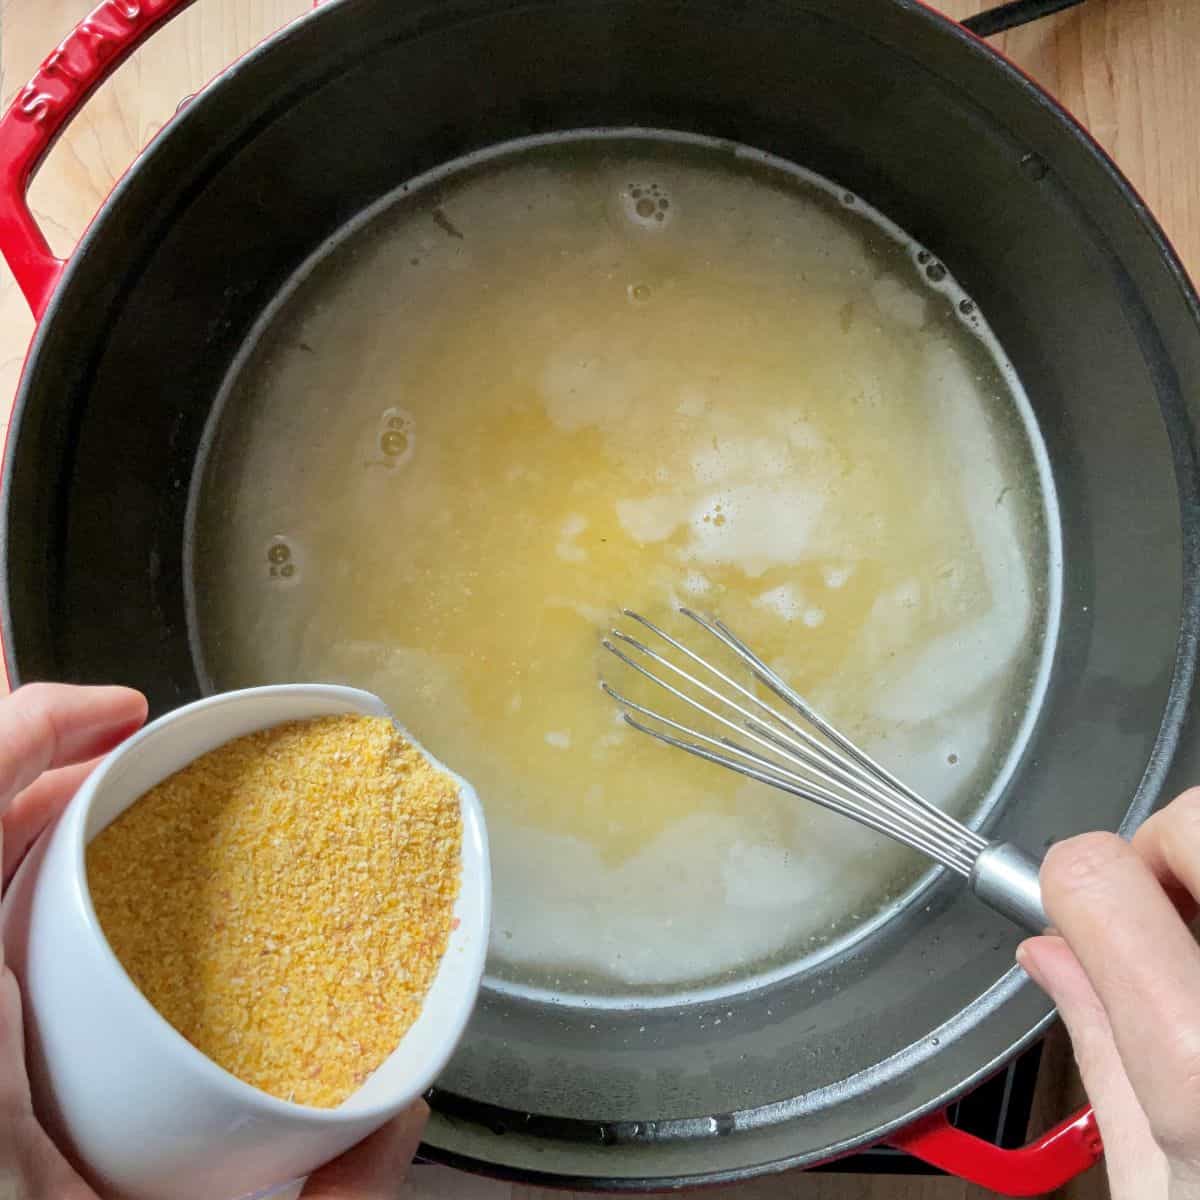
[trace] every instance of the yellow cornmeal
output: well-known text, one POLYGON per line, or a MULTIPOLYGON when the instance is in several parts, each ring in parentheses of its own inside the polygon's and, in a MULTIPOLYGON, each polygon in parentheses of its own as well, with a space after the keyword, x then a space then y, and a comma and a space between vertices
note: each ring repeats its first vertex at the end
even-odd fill
POLYGON ((457 787, 383 718, 344 716, 289 723, 224 744, 155 787, 97 836, 87 849, 87 870, 92 899, 105 935, 125 969, 156 1009, 195 1046, 233 1075, 275 1096, 318 1107, 339 1105, 392 1052, 417 1016, 448 942, 459 885, 462 830, 457 787))

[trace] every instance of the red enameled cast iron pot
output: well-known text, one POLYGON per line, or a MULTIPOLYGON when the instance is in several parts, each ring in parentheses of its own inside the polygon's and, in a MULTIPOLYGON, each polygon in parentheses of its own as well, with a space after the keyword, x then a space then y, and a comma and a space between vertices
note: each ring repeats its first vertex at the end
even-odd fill
MULTIPOLYGON (((54 258, 24 199, 42 156, 97 84, 187 0, 106 0, 48 58, 0 122, 0 246, 39 322, 20 385, 3 475, 3 635, 10 679, 120 680, 143 689, 159 713, 199 694, 184 606, 185 505, 200 437, 221 383, 256 319, 298 268, 366 208, 420 173, 511 138, 601 128, 681 130, 750 145, 814 169, 882 210, 940 257, 980 305, 1024 382, 1049 454, 1063 524, 1062 607, 1050 687, 1013 782, 985 822, 989 831, 1034 849, 1087 828, 1131 829, 1196 771, 1200 741, 1186 711, 1196 652, 1197 414, 1200 410, 1200 327, 1195 293, 1144 205, 1092 141, 1042 92, 963 28, 908 0, 330 0, 233 65, 180 111, 120 181, 66 264, 54 258)), ((1002 1193, 1051 1191, 1100 1155, 1096 1125, 1086 1110, 1022 1151, 1006 1152, 950 1129, 942 1110, 1034 1040, 1054 1016, 1046 1000, 1012 964, 1017 933, 943 877, 932 877, 917 901, 847 953, 764 990, 735 997, 719 1030, 692 1011, 582 1012, 485 993, 465 1043, 436 1091, 425 1152, 432 1158, 506 1177, 597 1189, 666 1190, 817 1163, 883 1140, 1002 1193)))

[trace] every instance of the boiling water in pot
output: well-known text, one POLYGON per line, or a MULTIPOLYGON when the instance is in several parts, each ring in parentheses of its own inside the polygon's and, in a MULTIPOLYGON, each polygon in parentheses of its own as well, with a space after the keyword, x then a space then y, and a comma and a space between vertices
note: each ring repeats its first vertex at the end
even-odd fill
POLYGON ((492 985, 566 996, 645 1002, 740 985, 784 969, 875 918, 916 876, 913 857, 865 830, 661 747, 623 727, 597 685, 599 634, 621 604, 658 616, 680 601, 720 613, 848 732, 935 800, 958 812, 981 804, 1015 756, 1049 648, 1055 525, 1040 445, 1024 399, 981 318, 938 263, 859 201, 796 169, 729 146, 596 138, 519 148, 406 190, 305 271, 247 348, 218 409, 192 501, 192 621, 197 654, 215 688, 318 678, 376 690, 420 741, 474 783, 486 807, 495 864, 492 985))

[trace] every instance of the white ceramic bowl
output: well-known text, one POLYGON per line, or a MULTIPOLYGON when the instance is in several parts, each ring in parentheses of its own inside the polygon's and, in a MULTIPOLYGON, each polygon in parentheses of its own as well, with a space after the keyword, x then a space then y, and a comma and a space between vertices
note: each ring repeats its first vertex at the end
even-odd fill
POLYGON ((8 960, 22 982, 32 1084, 39 1111, 50 1130, 103 1189, 138 1200, 220 1200, 257 1194, 300 1177, 368 1135, 426 1091, 447 1062, 472 1013, 484 965, 490 918, 490 877, 484 820, 478 799, 466 781, 458 780, 463 826, 461 891, 455 912, 458 922, 420 1015, 394 1052, 338 1109, 311 1108, 279 1100, 238 1080, 198 1051, 164 1020, 136 988, 110 949, 96 918, 86 882, 85 844, 152 786, 199 756, 234 738, 290 720, 345 713, 391 716, 381 700, 367 692, 327 685, 285 685, 225 693, 180 708, 152 723, 109 755, 26 859, 5 898, 0 923, 8 960))

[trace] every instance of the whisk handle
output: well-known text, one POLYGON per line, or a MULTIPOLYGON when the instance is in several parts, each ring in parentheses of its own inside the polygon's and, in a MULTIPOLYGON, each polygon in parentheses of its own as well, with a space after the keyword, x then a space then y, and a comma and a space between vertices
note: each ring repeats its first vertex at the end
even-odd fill
POLYGON ((1039 876, 1039 862, 1010 842, 992 842, 981 852, 975 862, 969 882, 976 896, 987 905, 1031 933, 1042 934, 1051 926, 1043 905, 1039 876))

